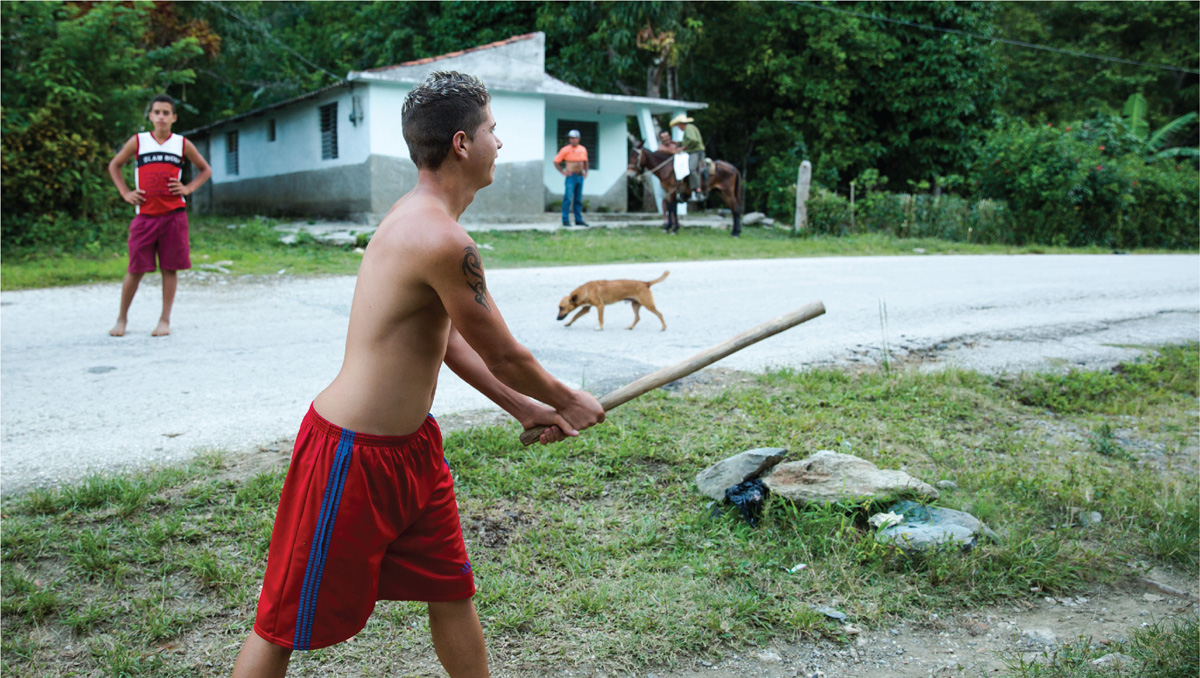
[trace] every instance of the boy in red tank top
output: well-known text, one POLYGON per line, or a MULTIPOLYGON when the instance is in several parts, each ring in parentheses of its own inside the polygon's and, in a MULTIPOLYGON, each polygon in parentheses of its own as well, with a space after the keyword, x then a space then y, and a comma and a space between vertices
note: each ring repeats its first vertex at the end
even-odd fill
POLYGON ((162 313, 152 336, 167 336, 170 332, 170 314, 177 286, 177 271, 190 268, 187 218, 184 198, 208 180, 212 173, 210 166, 191 143, 170 131, 177 118, 174 98, 164 94, 153 98, 148 115, 155 130, 132 136, 108 165, 109 174, 124 200, 135 206, 136 215, 130 226, 128 243, 130 263, 123 282, 119 316, 109 335, 122 337, 126 332, 127 314, 143 275, 156 270, 156 265, 162 269, 163 293, 162 313), (129 189, 121 172, 123 165, 136 158, 135 189, 129 189), (195 178, 185 186, 181 181, 184 158, 191 161, 198 170, 195 178))

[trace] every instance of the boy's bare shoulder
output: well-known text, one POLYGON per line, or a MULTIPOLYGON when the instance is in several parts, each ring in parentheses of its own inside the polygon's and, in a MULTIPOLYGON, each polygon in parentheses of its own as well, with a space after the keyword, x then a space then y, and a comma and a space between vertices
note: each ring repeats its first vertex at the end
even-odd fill
POLYGON ((437 258, 461 253, 465 247, 473 247, 475 243, 459 223, 444 212, 432 206, 417 203, 408 205, 398 204, 383 220, 372 239, 373 243, 378 239, 385 248, 400 248, 411 253, 419 253, 437 258))

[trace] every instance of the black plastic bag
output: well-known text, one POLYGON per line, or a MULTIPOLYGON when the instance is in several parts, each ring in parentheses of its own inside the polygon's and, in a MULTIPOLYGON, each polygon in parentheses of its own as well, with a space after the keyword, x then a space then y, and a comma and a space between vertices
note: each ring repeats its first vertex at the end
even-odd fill
POLYGON ((761 512, 761 507, 768 491, 760 478, 756 478, 725 489, 725 498, 738 507, 742 515, 751 526, 755 526, 757 520, 761 512))

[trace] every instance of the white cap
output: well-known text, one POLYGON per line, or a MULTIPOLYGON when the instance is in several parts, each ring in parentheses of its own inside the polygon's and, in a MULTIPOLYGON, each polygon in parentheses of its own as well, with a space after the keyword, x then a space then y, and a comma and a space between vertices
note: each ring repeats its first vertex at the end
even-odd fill
POLYGON ((573 130, 570 130, 568 134, 568 138, 575 137, 581 137, 579 130, 573 130))

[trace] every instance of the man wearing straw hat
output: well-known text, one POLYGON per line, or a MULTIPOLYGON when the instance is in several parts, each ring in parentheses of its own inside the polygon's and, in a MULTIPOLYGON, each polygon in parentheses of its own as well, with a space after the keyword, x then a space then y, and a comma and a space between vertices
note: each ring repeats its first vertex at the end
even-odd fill
POLYGON ((701 191, 701 168, 704 167, 705 149, 701 133, 693 123, 693 119, 683 114, 679 114, 671 120, 669 126, 679 128, 683 133, 682 150, 689 154, 688 162, 689 170, 688 181, 692 194, 690 201, 702 201, 706 198, 701 191))

